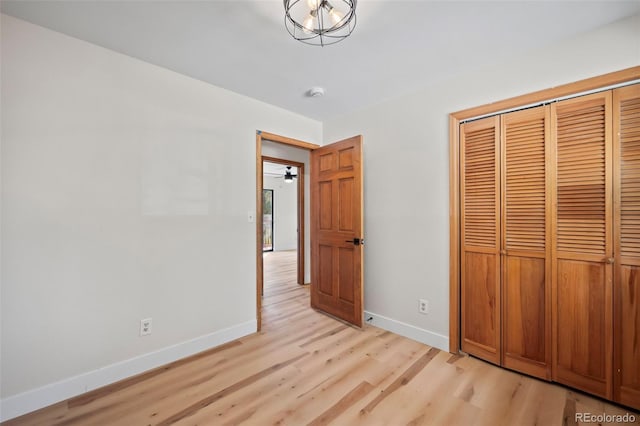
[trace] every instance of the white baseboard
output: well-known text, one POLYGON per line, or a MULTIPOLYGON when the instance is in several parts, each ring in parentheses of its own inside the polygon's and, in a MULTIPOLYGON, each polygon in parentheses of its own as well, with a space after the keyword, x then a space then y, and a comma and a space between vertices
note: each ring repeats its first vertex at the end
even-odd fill
POLYGON ((364 312, 366 324, 367 323, 383 329, 439 349, 449 352, 449 337, 423 329, 409 324, 367 311, 364 312))
POLYGON ((255 332, 257 328, 257 320, 252 320, 222 330, 127 360, 110 365, 32 390, 0 400, 0 421, 5 421, 67 399, 164 365, 223 344, 255 332))

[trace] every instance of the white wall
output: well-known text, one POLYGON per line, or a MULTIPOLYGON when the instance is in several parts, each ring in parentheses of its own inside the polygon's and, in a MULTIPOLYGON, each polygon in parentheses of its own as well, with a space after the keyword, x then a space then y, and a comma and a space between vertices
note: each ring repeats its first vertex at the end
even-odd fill
POLYGON ((258 129, 318 143, 322 137, 322 123, 25 22, 2 15, 2 98, 2 191, 1 388, 3 419, 125 376, 255 330, 255 223, 248 223, 248 212, 255 212, 255 134, 258 129), (153 335, 138 337, 139 320, 153 317, 153 335))
MULTIPOLYGON (((305 233, 305 283, 311 283, 310 250, 310 181, 310 153, 307 149, 298 148, 266 140, 262 141, 262 155, 265 156, 303 163, 305 165, 304 170, 304 187, 305 233)), ((309 140, 301 139, 307 142, 316 143, 309 140)))
POLYGON ((323 128, 325 144, 360 133, 364 136, 365 258, 365 309, 374 315, 373 323, 399 331, 444 349, 448 349, 448 267, 449 263, 448 176, 448 114, 455 111, 626 68, 640 64, 640 15, 521 57, 514 57, 510 62, 485 68, 447 82, 325 122, 323 128), (430 300, 430 313, 426 316, 418 313, 418 298, 430 300))
POLYGON ((297 250, 297 229, 298 225, 297 220, 297 181, 289 183, 285 183, 283 179, 270 176, 265 176, 263 180, 263 189, 272 189, 274 198, 273 202, 274 212, 274 228, 273 243, 274 251, 297 250))

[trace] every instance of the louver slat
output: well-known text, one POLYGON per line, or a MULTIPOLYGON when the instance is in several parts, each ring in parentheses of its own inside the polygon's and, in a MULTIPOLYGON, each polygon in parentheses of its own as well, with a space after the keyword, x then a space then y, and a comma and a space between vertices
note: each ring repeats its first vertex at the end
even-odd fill
POLYGON ((496 248, 496 172, 496 159, 495 129, 491 127, 467 132, 465 136, 464 155, 465 162, 464 173, 465 196, 463 205, 465 222, 464 235, 464 242, 465 246, 496 248))
POLYGON ((506 122, 504 127, 505 153, 505 249, 510 250, 520 250, 544 252, 545 248, 545 206, 546 200, 545 177, 545 114, 530 114, 524 115, 520 114, 521 119, 516 121, 505 118, 506 122))
POLYGON ((640 258, 640 98, 629 98, 621 101, 619 105, 619 139, 620 161, 620 239, 619 249, 621 257, 635 257, 640 258))
POLYGON ((597 99, 586 104, 580 104, 582 108, 558 108, 557 115, 557 250, 565 252, 600 254, 605 255, 606 243, 605 221, 606 211, 605 117, 605 105, 603 99, 597 99), (589 230, 588 238, 579 230, 589 230))

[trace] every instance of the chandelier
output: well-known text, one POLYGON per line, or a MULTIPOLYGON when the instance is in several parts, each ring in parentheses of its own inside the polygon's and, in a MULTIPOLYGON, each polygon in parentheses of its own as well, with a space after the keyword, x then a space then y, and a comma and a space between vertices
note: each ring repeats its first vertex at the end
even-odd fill
POLYGON ((355 9, 357 0, 305 0, 284 0, 285 16, 285 24, 288 31, 295 39, 307 44, 323 46, 337 43, 350 35, 355 27, 356 23, 355 9))

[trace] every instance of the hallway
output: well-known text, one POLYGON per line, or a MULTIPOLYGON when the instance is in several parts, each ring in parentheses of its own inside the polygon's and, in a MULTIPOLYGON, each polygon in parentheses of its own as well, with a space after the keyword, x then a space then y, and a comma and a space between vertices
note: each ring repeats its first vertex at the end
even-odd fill
POLYGON ((277 251, 265 252, 263 256, 264 262, 264 283, 263 306, 263 331, 270 330, 278 327, 281 320, 285 320, 289 316, 298 314, 310 308, 309 286, 302 286, 296 283, 297 269, 297 251, 277 251))

